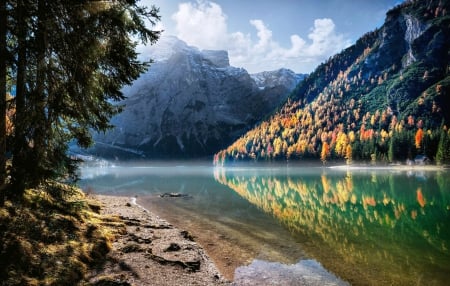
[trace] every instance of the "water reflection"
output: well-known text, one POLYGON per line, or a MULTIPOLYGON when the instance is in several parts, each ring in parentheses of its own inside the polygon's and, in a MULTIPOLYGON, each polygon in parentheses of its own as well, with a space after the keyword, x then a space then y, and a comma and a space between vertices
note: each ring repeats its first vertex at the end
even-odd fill
POLYGON ((295 234, 310 237, 311 242, 304 245, 305 249, 311 257, 315 258, 327 268, 353 284, 436 285, 446 285, 450 271, 450 173, 445 171, 437 172, 414 172, 364 171, 344 172, 322 169, 318 175, 293 168, 277 169, 216 169, 214 175, 216 180, 232 189, 244 198, 267 213, 271 214, 286 225, 295 234))
POLYGON ((255 206, 227 187, 217 182, 214 178, 214 168, 210 166, 210 161, 206 164, 179 163, 175 164, 149 162, 141 165, 123 163, 103 168, 85 166, 81 171, 82 179, 79 185, 85 190, 92 191, 99 194, 120 195, 138 197, 137 202, 146 208, 184 229, 188 230, 196 235, 196 240, 209 250, 211 255, 222 261, 221 271, 229 274, 228 278, 232 280, 235 267, 250 263, 254 259, 280 262, 286 264, 295 264, 301 259, 306 259, 301 246, 301 240, 293 239, 289 231, 275 219, 255 206), (184 198, 161 198, 160 194, 175 192, 189 195, 184 198))
POLYGON ((252 263, 246 266, 238 267, 235 272, 235 277, 234 284, 241 286, 266 285, 289 285, 294 286, 298 285, 321 286, 325 285, 344 286, 349 286, 347 282, 341 280, 325 269, 316 260, 300 260, 297 264, 288 265, 277 262, 271 262, 255 259, 252 263))

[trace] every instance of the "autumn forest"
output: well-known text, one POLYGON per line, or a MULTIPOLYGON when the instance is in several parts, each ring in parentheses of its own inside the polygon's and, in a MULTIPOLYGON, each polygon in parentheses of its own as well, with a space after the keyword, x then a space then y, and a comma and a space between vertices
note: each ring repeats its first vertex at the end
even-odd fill
POLYGON ((449 45, 448 41, 450 17, 447 12, 448 6, 441 1, 428 1, 426 6, 418 1, 408 1, 388 12, 385 24, 379 29, 366 34, 353 45, 322 64, 297 87, 284 105, 254 128, 250 130, 233 144, 215 155, 214 162, 220 164, 241 160, 320 160, 324 163, 330 162, 405 163, 418 157, 439 164, 450 164, 449 102, 450 82, 449 45), (406 28, 404 37, 392 32, 406 28))

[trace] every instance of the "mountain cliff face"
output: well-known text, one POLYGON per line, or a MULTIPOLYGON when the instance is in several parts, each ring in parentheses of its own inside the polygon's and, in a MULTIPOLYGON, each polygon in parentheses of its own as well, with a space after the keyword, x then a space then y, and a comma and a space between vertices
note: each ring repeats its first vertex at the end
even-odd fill
POLYGON ((296 87, 286 104, 274 115, 243 136, 231 146, 215 155, 216 163, 230 160, 287 159, 321 159, 324 163, 328 160, 357 160, 395 162, 413 158, 420 153, 437 162, 446 162, 450 160, 450 137, 447 126, 450 122, 450 6, 449 1, 430 0, 407 1, 388 12, 382 27, 361 37, 355 44, 336 55, 320 66, 296 87))
POLYGON ((231 143, 252 126, 266 114, 285 101, 289 93, 295 86, 299 79, 293 72, 284 71, 277 75, 270 74, 273 78, 267 86, 257 85, 254 79, 243 69, 230 66, 227 51, 201 51, 188 45, 174 37, 163 37, 149 52, 148 56, 155 61, 146 73, 123 91, 127 98, 124 102, 125 108, 121 114, 113 118, 111 123, 116 127, 104 134, 94 135, 95 145, 89 152, 102 156, 127 158, 136 156, 151 158, 166 158, 197 157, 210 155, 231 143))
POLYGON ((304 79, 307 76, 303 74, 296 74, 292 71, 288 69, 283 68, 273 71, 266 71, 250 75, 260 89, 273 88, 279 86, 287 87, 287 89, 293 90, 300 81, 304 79))

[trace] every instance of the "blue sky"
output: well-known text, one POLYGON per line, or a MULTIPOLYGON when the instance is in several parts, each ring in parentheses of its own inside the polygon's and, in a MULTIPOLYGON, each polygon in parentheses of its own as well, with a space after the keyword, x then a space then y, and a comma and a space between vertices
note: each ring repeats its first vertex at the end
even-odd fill
POLYGON ((354 42, 365 33, 374 30, 382 25, 387 11, 402 1, 395 0, 210 0, 141 0, 142 4, 147 6, 154 5, 160 8, 160 13, 162 20, 155 29, 164 29, 164 35, 173 35, 193 46, 203 49, 228 50, 231 65, 245 68, 251 73, 268 70, 273 70, 284 67, 289 68, 299 73, 308 73, 313 71, 315 67, 354 42))

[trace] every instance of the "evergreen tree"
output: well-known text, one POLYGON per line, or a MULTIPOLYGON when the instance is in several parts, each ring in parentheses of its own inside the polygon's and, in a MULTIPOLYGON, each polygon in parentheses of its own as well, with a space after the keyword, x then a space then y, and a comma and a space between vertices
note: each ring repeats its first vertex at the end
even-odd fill
POLYGON ((26 109, 26 101, 25 99, 27 91, 26 78, 27 54, 27 47, 28 43, 27 36, 30 18, 27 12, 27 6, 31 7, 26 0, 18 0, 12 14, 13 21, 11 33, 15 38, 16 45, 14 48, 17 53, 15 64, 13 68, 15 72, 16 89, 15 104, 16 110, 13 122, 15 127, 14 130, 12 172, 12 183, 15 189, 23 191, 26 185, 26 179, 28 172, 27 155, 29 152, 27 141, 29 137, 26 133, 27 129, 26 116, 30 116, 26 109))
POLYGON ((436 155, 436 160, 437 164, 450 164, 450 136, 445 127, 441 131, 440 138, 436 155))
POLYGON ((396 159, 395 154, 396 153, 394 147, 395 149, 394 141, 395 143, 395 132, 394 135, 392 138, 390 138, 388 150, 388 161, 392 163, 396 159))
POLYGON ((0 186, 4 185, 6 178, 6 107, 6 95, 7 89, 6 85, 7 69, 7 55, 7 47, 6 49, 7 41, 7 27, 6 29, 7 21, 7 10, 6 1, 0 1, 0 186))
POLYGON ((80 1, 46 0, 19 0, 6 2, 15 10, 10 24, 10 32, 16 43, 13 49, 18 52, 13 67, 17 90, 15 101, 16 108, 13 157, 11 176, 14 190, 20 193, 27 187, 34 187, 51 179, 59 179, 74 178, 76 164, 67 154, 67 143, 74 139, 81 147, 88 147, 92 142, 90 130, 103 131, 110 127, 109 119, 122 109, 115 103, 123 98, 120 88, 136 79, 148 66, 149 62, 138 62, 135 49, 137 44, 132 38, 144 43, 154 43, 161 33, 146 28, 144 20, 149 20, 152 25, 159 20, 158 9, 154 7, 150 9, 138 5, 136 0, 101 1, 89 0, 80 1))

